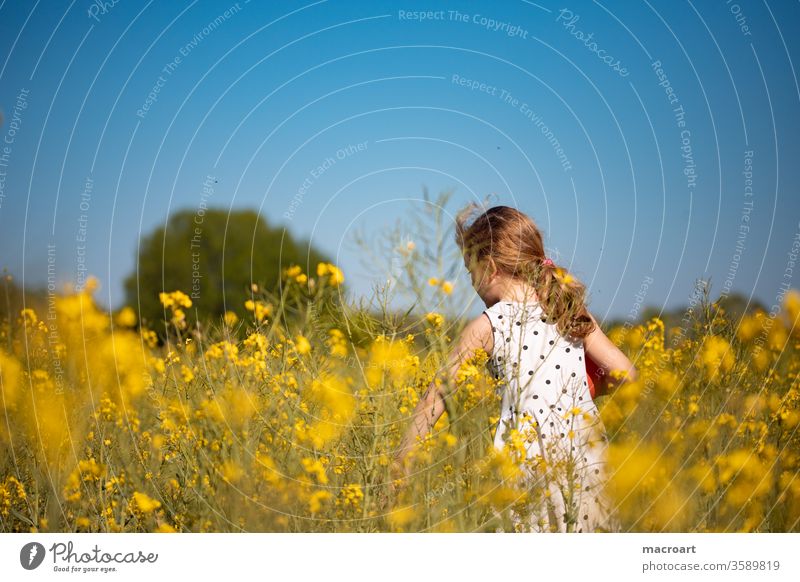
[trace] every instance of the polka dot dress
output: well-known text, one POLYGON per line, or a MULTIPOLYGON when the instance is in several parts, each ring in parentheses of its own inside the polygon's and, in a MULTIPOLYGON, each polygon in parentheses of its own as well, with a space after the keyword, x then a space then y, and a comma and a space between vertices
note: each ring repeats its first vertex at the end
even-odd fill
POLYGON ((512 509, 516 531, 540 531, 579 532, 608 531, 614 529, 609 502, 603 492, 606 470, 607 436, 588 388, 583 340, 564 338, 557 330, 554 322, 549 322, 539 304, 501 301, 484 311, 492 323, 494 347, 490 363, 496 378, 503 378, 501 410, 494 438, 494 448, 502 449, 515 428, 522 435, 526 453, 524 464, 524 486, 531 494, 528 512, 521 514, 512 509))

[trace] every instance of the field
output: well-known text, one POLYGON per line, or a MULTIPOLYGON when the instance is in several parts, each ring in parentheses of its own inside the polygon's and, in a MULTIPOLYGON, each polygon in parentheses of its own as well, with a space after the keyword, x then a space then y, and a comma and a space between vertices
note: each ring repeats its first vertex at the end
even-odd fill
MULTIPOLYGON (((498 452, 492 449, 492 428, 498 413, 497 381, 485 373, 486 354, 479 353, 462 367, 448 410, 413 453, 411 477, 385 507, 390 462, 418 399, 433 378, 461 324, 438 313, 377 314, 336 302, 345 274, 325 262, 311 273, 286 268, 280 293, 268 293, 254 286, 243 317, 233 313, 203 326, 188 323, 192 300, 179 290, 161 296, 169 328, 159 335, 139 323, 129 307, 110 316, 95 306, 92 281, 83 291, 60 294, 42 313, 29 308, 13 315, 0 326, 0 380, 3 417, 0 426, 0 524, 3 532, 242 532, 514 531, 508 513, 536 502, 537 495, 519 485, 519 441, 498 452)), ((637 365, 640 379, 597 401, 610 441, 611 478, 607 490, 616 503, 621 531, 779 532, 800 531, 799 341, 800 293, 793 290, 784 295, 780 312, 753 311, 732 322, 718 303, 703 298, 679 325, 667 329, 659 317, 605 331, 637 365)), ((430 286, 446 302, 451 291, 447 283, 431 279, 430 286)))

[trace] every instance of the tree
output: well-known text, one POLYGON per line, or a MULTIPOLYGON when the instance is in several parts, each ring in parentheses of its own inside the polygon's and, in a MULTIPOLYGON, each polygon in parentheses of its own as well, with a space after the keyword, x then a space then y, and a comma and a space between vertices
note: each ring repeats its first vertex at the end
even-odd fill
POLYGON ((192 298, 192 307, 185 313, 190 320, 216 318, 228 311, 244 314, 244 303, 250 296, 252 283, 270 290, 278 287, 282 269, 298 264, 305 272, 314 272, 318 262, 328 262, 327 258, 305 242, 295 241, 284 227, 269 227, 264 218, 252 210, 209 209, 186 209, 173 214, 166 225, 157 228, 149 235, 142 237, 137 263, 139 268, 125 279, 126 302, 139 312, 140 321, 152 328, 162 331, 165 312, 159 300, 159 293, 180 290, 192 298))

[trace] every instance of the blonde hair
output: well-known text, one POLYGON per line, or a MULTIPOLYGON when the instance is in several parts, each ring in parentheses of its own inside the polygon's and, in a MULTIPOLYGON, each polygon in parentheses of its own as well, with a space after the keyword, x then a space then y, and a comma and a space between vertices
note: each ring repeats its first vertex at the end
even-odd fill
POLYGON ((456 242, 464 255, 479 262, 490 257, 501 273, 529 283, 533 286, 546 317, 557 325, 557 329, 562 335, 583 338, 593 331, 595 326, 585 305, 586 288, 579 280, 557 265, 544 263, 545 255, 541 232, 532 219, 517 209, 506 206, 494 206, 480 214, 467 226, 469 219, 480 208, 473 202, 456 216, 456 242))

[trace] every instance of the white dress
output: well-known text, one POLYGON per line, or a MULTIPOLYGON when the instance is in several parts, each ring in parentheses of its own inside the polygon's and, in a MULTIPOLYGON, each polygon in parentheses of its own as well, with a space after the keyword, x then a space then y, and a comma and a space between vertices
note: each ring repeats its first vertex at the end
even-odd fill
POLYGON ((588 387, 583 340, 562 337, 554 323, 548 322, 539 303, 533 302, 500 301, 484 311, 492 323, 494 346, 490 363, 496 378, 503 378, 501 410, 494 439, 495 448, 502 449, 508 439, 510 429, 517 428, 525 438, 524 487, 530 494, 525 513, 511 509, 516 531, 540 531, 579 532, 614 531, 618 527, 603 489, 606 478, 607 436, 588 387))

